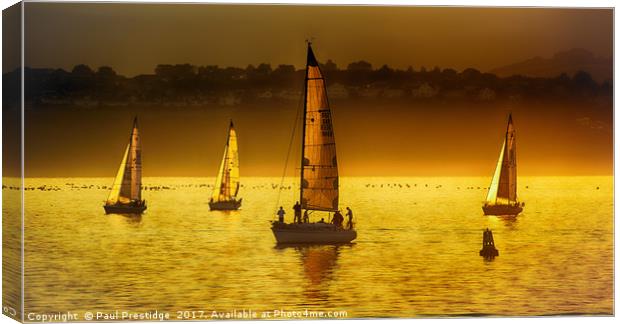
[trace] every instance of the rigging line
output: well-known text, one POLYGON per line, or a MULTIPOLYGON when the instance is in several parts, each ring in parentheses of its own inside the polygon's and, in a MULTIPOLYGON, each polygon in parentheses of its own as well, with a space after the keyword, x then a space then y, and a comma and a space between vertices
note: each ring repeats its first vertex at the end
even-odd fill
MULTIPOLYGON (((285 164, 280 183, 278 190, 277 201, 276 205, 274 210, 277 211, 279 207, 280 203, 280 199, 284 181, 286 174, 290 156, 297 127, 298 121, 300 118, 300 112, 303 108, 304 103, 302 101, 305 96, 300 96, 298 101, 296 114, 294 123, 287 151, 287 155, 285 160, 285 164)), ((302 94, 305 90, 306 84, 305 85, 305 81, 302 90, 302 94)), ((300 135, 304 137, 304 134, 300 135)), ((301 121, 304 122, 306 121, 301 121)))

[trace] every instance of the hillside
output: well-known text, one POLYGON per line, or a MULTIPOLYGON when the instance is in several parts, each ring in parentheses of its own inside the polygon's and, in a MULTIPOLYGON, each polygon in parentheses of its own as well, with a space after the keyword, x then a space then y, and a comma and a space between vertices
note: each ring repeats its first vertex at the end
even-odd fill
POLYGON ((592 53, 584 49, 572 49, 567 51, 557 53, 551 58, 534 57, 524 61, 492 69, 490 72, 499 76, 504 77, 514 75, 520 75, 538 77, 554 77, 564 73, 570 76, 581 70, 590 73, 596 82, 602 82, 606 80, 611 80, 613 76, 613 62, 612 58, 597 57, 592 53))

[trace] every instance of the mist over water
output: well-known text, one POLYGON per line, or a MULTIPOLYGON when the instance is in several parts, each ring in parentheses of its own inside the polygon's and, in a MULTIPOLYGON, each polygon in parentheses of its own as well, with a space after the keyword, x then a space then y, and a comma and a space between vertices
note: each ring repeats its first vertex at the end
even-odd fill
MULTIPOLYGON (((287 221, 292 219, 292 206, 298 198, 297 178, 286 178, 278 199, 280 178, 242 178, 243 209, 233 212, 208 212, 208 200, 214 178, 146 178, 143 182, 148 209, 141 217, 105 215, 102 206, 112 178, 28 178, 25 185, 35 189, 25 191, 25 312, 104 311, 120 310, 177 312, 181 310, 230 311, 234 309, 273 310, 346 310, 349 317, 394 317, 486 314, 495 315, 608 314, 613 313, 613 177, 519 177, 519 199, 526 202, 524 212, 516 218, 483 217, 481 206, 491 177, 418 178, 408 177, 379 178, 345 177, 341 179, 340 207, 350 206, 354 211, 358 237, 352 245, 333 246, 277 247, 267 221, 275 219, 275 208, 281 204, 287 211, 287 221), (485 261, 479 255, 484 228, 492 229, 500 255, 492 261, 485 261)), ((311 218, 326 217, 316 212, 311 218)))
MULTIPOLYGON (((443 103, 394 101, 332 100, 331 104, 340 176, 413 176, 492 175, 505 131, 508 114, 512 112, 517 136, 519 175, 610 175, 613 170, 613 136, 611 118, 611 105, 591 103, 560 104, 530 103, 443 103)), ((281 176, 297 113, 299 102, 263 103, 225 107, 198 106, 162 107, 139 106, 99 109, 60 107, 42 107, 26 112, 25 169, 26 177, 109 176, 115 174, 130 132, 134 116, 138 116, 143 148, 144 176, 211 176, 217 171, 223 153, 229 122, 233 119, 238 136, 241 171, 242 176, 281 176)), ((289 158, 289 176, 300 166, 300 128, 298 123, 289 158)))

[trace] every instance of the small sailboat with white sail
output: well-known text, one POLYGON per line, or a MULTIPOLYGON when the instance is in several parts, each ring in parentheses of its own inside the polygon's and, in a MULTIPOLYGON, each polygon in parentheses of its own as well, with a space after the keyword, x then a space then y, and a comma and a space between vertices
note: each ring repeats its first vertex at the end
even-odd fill
POLYGON ((212 194, 209 204, 210 210, 236 210, 240 208, 243 199, 237 199, 240 186, 239 175, 239 162, 237 138, 236 132, 232 120, 229 126, 228 135, 223 157, 220 166, 212 194))
POLYGON ((523 209, 524 203, 517 201, 517 180, 516 147, 516 136, 511 113, 510 114, 503 144, 499 156, 496 168, 483 208, 482 206, 485 215, 518 215, 523 209))
POLYGON ((141 143, 137 117, 135 117, 133 123, 131 134, 115 179, 108 197, 105 203, 104 208, 106 214, 114 213, 125 214, 140 214, 147 208, 146 203, 141 197, 142 174, 141 147, 141 143))
POLYGON ((339 181, 335 139, 332 123, 331 110, 328 101, 324 78, 309 41, 307 51, 307 59, 305 83, 305 96, 302 121, 302 149, 300 179, 300 210, 306 213, 317 212, 332 212, 340 217, 333 218, 340 221, 328 222, 322 221, 316 222, 306 221, 306 216, 301 222, 301 213, 293 223, 285 223, 282 216, 278 221, 273 221, 271 228, 278 244, 336 244, 349 243, 357 237, 357 233, 353 228, 352 223, 348 226, 342 226, 342 217, 339 212, 339 181))

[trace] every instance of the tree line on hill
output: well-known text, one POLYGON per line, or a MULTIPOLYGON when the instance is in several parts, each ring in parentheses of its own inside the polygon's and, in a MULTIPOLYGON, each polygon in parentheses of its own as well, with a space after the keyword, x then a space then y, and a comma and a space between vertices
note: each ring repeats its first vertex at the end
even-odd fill
MULTIPOLYGON (((236 105, 268 100, 277 101, 297 100, 302 99, 305 70, 298 70, 292 65, 281 64, 274 68, 269 64, 264 63, 257 66, 250 65, 245 68, 231 67, 220 67, 215 65, 201 66, 186 64, 169 65, 163 64, 155 66, 154 73, 127 77, 117 74, 112 67, 104 66, 95 69, 83 64, 76 65, 70 72, 60 69, 28 68, 24 69, 25 105, 33 107, 51 105, 97 106, 154 105, 198 106, 209 105, 236 105)), ((455 100, 478 101, 513 100, 587 100, 600 97, 611 98, 613 90, 612 81, 596 82, 588 72, 580 71, 571 76, 564 73, 552 78, 532 77, 518 75, 503 77, 469 68, 459 72, 450 68, 395 69, 386 65, 376 68, 366 61, 351 62, 345 69, 341 69, 329 59, 321 68, 326 78, 330 100, 380 99, 385 100, 455 100)), ((3 74, 3 101, 8 104, 18 103, 20 96, 20 70, 3 74)))

